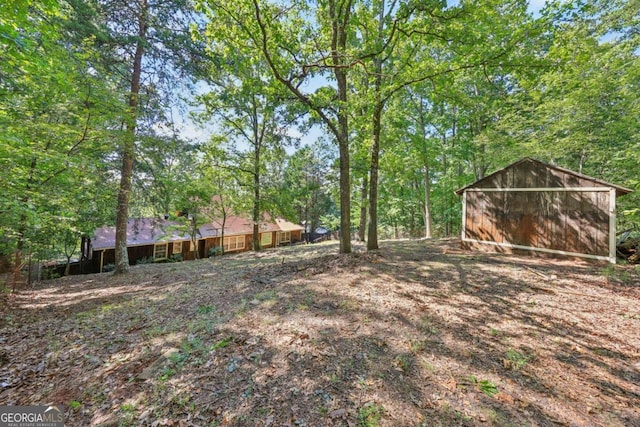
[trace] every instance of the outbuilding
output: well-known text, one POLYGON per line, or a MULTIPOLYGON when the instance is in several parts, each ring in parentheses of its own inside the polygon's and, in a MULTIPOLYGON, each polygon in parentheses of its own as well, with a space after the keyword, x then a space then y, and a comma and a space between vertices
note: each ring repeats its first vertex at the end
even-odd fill
POLYGON ((464 245, 490 247, 500 251, 522 250, 616 262, 616 197, 630 193, 632 190, 553 165, 547 164, 531 158, 524 158, 455 192, 463 198, 462 215, 462 240, 464 245))

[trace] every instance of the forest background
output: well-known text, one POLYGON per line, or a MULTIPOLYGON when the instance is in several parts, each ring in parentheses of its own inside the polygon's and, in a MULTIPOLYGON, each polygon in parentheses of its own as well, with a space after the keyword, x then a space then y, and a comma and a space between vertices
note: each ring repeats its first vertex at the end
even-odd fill
MULTIPOLYGON (((549 1, 542 7, 517 0, 459 1, 351 0, 291 1, 251 0, 222 1, 214 0, 19 0, 0 3, 0 222, 0 254, 20 266, 28 255, 42 259, 77 257, 81 238, 100 226, 117 224, 117 272, 127 272, 125 224, 128 217, 188 214, 191 221, 207 221, 223 212, 248 212, 257 224, 263 211, 315 227, 350 230, 373 251, 381 238, 452 236, 460 231, 461 202, 453 191, 526 155, 633 189, 639 188, 640 138, 640 0, 549 1), (211 210, 211 196, 220 195, 218 204, 211 210)), ((626 225, 638 222, 639 193, 620 199, 618 221, 626 225)), ((340 252, 351 252, 350 233, 341 233, 340 252)))

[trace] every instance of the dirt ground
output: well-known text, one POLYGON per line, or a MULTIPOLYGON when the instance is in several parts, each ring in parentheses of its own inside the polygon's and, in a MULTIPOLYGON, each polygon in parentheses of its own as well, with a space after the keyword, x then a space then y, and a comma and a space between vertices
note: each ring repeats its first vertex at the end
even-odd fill
POLYGON ((456 240, 383 242, 381 251, 366 254, 357 244, 352 255, 337 255, 337 243, 293 247, 180 263, 136 266, 128 276, 114 276, 109 273, 56 279, 0 298, 0 405, 59 404, 65 407, 68 426, 412 426, 640 426, 640 272, 639 268, 460 251, 456 240))

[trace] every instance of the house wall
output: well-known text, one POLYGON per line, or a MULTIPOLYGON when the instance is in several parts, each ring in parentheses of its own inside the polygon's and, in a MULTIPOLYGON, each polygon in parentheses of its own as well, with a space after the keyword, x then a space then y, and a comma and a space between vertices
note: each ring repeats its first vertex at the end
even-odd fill
MULTIPOLYGON (((549 249, 559 251, 605 256, 609 255, 609 237, 610 225, 609 214, 611 193, 607 187, 602 187, 603 191, 490 191, 484 192, 476 191, 472 188, 466 191, 465 237, 469 239, 549 249)), ((524 163, 517 168, 509 169, 480 184, 477 188, 536 188, 597 187, 594 182, 555 170, 538 167, 529 163, 524 163)))
MULTIPOLYGON (((92 272, 100 272, 101 255, 103 252, 102 261, 102 267, 106 266, 110 264, 115 264, 115 249, 106 249, 104 250, 94 250, 92 260, 87 262, 90 263, 92 272)), ((154 244, 149 245, 130 247, 127 248, 128 256, 130 265, 136 265, 137 261, 143 258, 153 257, 154 251, 154 244)), ((171 244, 169 250, 169 255, 171 255, 171 244)))
MULTIPOLYGON (((183 243, 182 252, 181 252, 183 260, 192 260, 196 259, 196 255, 194 251, 190 250, 191 241, 189 240, 187 241, 183 241, 183 243)), ((198 241, 196 240, 195 244, 197 245, 198 241)))
MULTIPOLYGON (((96 273, 100 271, 100 262, 101 254, 104 253, 103 260, 103 267, 109 264, 115 264, 115 253, 114 249, 108 249, 104 250, 93 250, 93 258, 85 263, 84 271, 87 273, 91 272, 96 273)), ((138 260, 149 257, 153 257, 154 251, 154 244, 149 245, 132 247, 128 248, 129 261, 131 265, 135 265, 138 260)), ((219 236, 214 238, 201 239, 197 240, 198 254, 199 259, 208 257, 209 251, 212 247, 216 247, 222 246, 222 240, 219 236)), ((195 254, 189 250, 190 246, 190 241, 183 241, 181 254, 184 261, 196 259, 195 254)), ((245 246, 243 250, 237 250, 232 252, 250 251, 253 247, 252 234, 247 234, 243 236, 245 242, 245 246)), ((291 242, 296 242, 301 241, 302 237, 301 230, 291 231, 291 242)), ((277 231, 272 231, 272 244, 263 246, 263 248, 271 248, 276 246, 277 238, 277 231)), ((169 242, 167 256, 170 257, 173 253, 174 242, 169 242)))
MULTIPOLYGON (((220 238, 207 238, 205 239, 198 239, 196 242, 196 251, 191 250, 191 243, 189 240, 183 241, 181 254, 183 260, 195 260, 196 258, 200 259, 208 257, 208 252, 211 247, 218 246, 220 245, 220 238), (197 252, 197 258, 196 256, 196 252, 197 252)), ((176 242, 170 242, 169 245, 169 256, 173 255, 173 246, 176 242)))
MULTIPOLYGON (((135 265, 140 259, 147 258, 153 258, 154 252, 154 246, 152 243, 151 245, 128 247, 128 253, 129 261, 130 265, 135 265)), ((171 256, 170 247, 169 249, 168 256, 171 256)))
MULTIPOLYGON (((154 254, 154 246, 152 243, 151 245, 137 246, 127 248, 128 256, 130 265, 135 265, 140 259, 147 258, 152 258, 154 254)), ((110 249, 105 251, 104 265, 112 263, 115 263, 115 249, 110 249)), ((171 252, 169 247, 169 256, 171 252)))
POLYGON ((206 239, 201 239, 204 243, 203 248, 201 254, 201 258, 204 258, 209 256, 209 250, 214 247, 220 247, 221 245, 221 238, 208 238, 206 239))
MULTIPOLYGON (((73 262, 70 264, 69 275, 77 275, 95 273, 99 272, 99 258, 97 263, 93 260, 87 260, 83 262, 73 262)), ((40 277, 48 278, 46 277, 60 277, 64 275, 66 268, 66 263, 61 263, 51 267, 42 267, 40 277)), ((37 276, 37 272, 33 273, 32 278, 37 276)))
POLYGON ((84 269, 84 273, 96 273, 100 272, 100 255, 102 251, 100 250, 94 250, 93 252, 92 259, 90 260, 86 260, 85 263, 84 269))

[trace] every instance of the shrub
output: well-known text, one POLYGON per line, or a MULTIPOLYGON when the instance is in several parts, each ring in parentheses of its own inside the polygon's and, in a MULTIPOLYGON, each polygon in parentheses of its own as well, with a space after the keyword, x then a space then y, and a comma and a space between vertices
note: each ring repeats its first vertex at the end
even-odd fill
POLYGON ((222 247, 218 246, 214 246, 209 249, 208 254, 209 257, 217 256, 222 254, 222 247))
POLYGON ((46 268, 42 270, 42 280, 46 280, 56 279, 62 276, 57 272, 58 271, 54 268, 46 268))
POLYGON ((141 265, 154 263, 154 258, 150 256, 149 257, 145 257, 137 260, 136 263, 136 265, 141 265))

